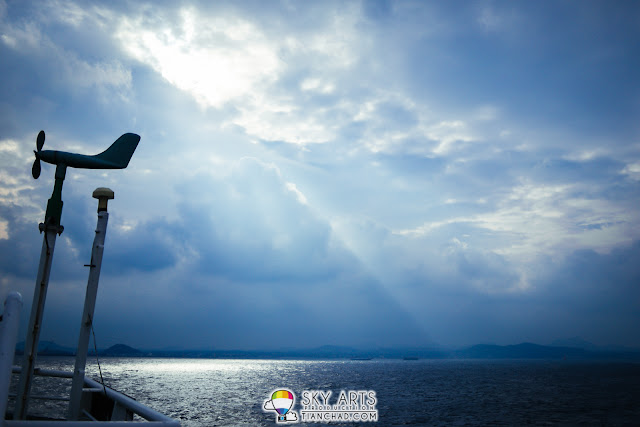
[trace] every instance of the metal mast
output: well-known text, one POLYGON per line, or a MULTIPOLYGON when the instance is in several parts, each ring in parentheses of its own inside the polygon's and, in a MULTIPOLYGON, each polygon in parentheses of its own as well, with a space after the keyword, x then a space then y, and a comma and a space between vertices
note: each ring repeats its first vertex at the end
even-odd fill
POLYGON ((68 420, 77 420, 80 415, 80 406, 84 382, 86 362, 97 294, 108 220, 107 204, 109 200, 114 198, 114 192, 107 188, 98 188, 93 193, 93 197, 99 200, 98 211, 98 217, 92 249, 89 275, 88 279, 83 313, 81 321, 81 327, 78 342, 75 365, 73 376, 68 416, 68 420))
POLYGON ((56 237, 62 233, 64 228, 60 223, 63 203, 61 199, 62 187, 66 172, 66 164, 58 164, 56 168, 54 191, 48 202, 44 223, 39 223, 39 229, 44 235, 32 306, 31 315, 25 344, 21 375, 19 382, 14 413, 14 419, 25 419, 27 411, 29 397, 42 322, 44 308, 55 245, 56 237))
POLYGON ((118 138, 107 150, 99 154, 92 156, 53 150, 42 150, 45 140, 45 132, 40 130, 36 142, 35 160, 32 167, 32 175, 35 180, 41 175, 41 161, 56 165, 54 189, 51 198, 48 200, 44 223, 39 224, 39 229, 44 235, 30 318, 25 345, 21 374, 19 382, 14 413, 14 420, 26 419, 30 392, 42 323, 44 308, 56 239, 64 230, 61 224, 61 216, 63 204, 61 197, 67 167, 91 169, 121 169, 126 168, 140 140, 140 136, 132 133, 127 133, 118 138))

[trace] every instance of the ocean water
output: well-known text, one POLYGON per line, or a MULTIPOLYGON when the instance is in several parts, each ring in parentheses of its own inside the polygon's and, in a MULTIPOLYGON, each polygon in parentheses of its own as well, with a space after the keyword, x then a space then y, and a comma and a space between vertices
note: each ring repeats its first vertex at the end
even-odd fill
MULTIPOLYGON (((426 426, 544 426, 567 425, 602 426, 640 426, 640 363, 593 361, 487 360, 373 360, 369 361, 331 360, 326 361, 129 358, 104 358, 99 361, 106 384, 171 417, 180 420, 183 426, 275 426, 276 412, 263 410, 263 405, 275 389, 287 388, 297 397, 292 410, 300 411, 303 390, 332 391, 332 405, 342 390, 375 390, 379 423, 298 423, 311 426, 343 425, 426 426)), ((42 357, 38 362, 39 367, 52 369, 73 370, 73 358, 42 357)), ((48 403, 46 408, 36 401, 29 410, 65 413, 66 404, 48 403)), ((34 384, 34 390, 57 389, 57 394, 65 394, 70 387, 55 379, 55 385, 34 384)), ((88 374, 99 380, 97 365, 94 360, 88 367, 88 374)))

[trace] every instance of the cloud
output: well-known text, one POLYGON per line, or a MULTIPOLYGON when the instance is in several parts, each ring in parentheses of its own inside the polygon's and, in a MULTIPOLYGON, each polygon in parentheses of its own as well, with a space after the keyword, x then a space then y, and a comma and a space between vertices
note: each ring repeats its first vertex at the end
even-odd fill
MULTIPOLYGON (((94 187, 110 186, 114 191, 101 283, 100 321, 109 340, 133 343, 238 347, 312 346, 329 343, 380 345, 434 341, 459 345, 485 341, 552 341, 565 333, 607 342, 607 331, 619 343, 637 344, 636 336, 622 326, 634 320, 633 259, 638 238, 638 147, 635 75, 637 27, 626 9, 523 4, 506 7, 395 2, 332 3, 103 4, 52 1, 0 5, 0 75, 0 268, 2 292, 14 284, 31 293, 35 262, 42 244, 36 229, 51 191, 53 168, 45 164, 39 182, 29 175, 35 136, 40 128, 47 130, 47 148, 95 154, 127 130, 141 134, 142 142, 125 171, 68 171, 63 194, 65 231, 57 242, 50 311, 63 320, 73 311, 64 294, 81 301, 95 218, 94 187), (284 306, 293 322, 285 343, 264 334, 264 321, 283 315, 284 306), (576 17, 557 26, 558 15, 576 17)), ((61 320, 47 330, 63 338, 69 322, 61 320)))
POLYGON ((281 67, 277 52, 266 40, 258 28, 250 22, 239 17, 204 17, 194 8, 184 8, 177 11, 179 18, 177 23, 167 16, 154 16, 155 20, 149 20, 142 16, 120 19, 116 31, 116 37, 122 44, 124 50, 135 59, 150 66, 172 84, 190 94, 204 107, 220 107, 232 100, 241 97, 274 79, 281 67))
POLYGON ((495 200, 493 206, 483 212, 465 216, 449 218, 442 221, 431 221, 413 229, 397 230, 399 235, 428 235, 438 228, 455 224, 468 224, 475 229, 488 231, 496 236, 502 235, 502 239, 487 247, 500 254, 529 257, 539 254, 552 254, 563 253, 568 247, 589 248, 603 252, 607 252, 620 243, 625 241, 630 242, 633 238, 633 220, 629 213, 629 207, 625 201, 609 200, 597 191, 592 194, 590 188, 577 184, 552 185, 538 184, 525 181, 495 200))
POLYGON ((17 205, 30 204, 23 196, 24 192, 33 189, 32 183, 29 179, 29 175, 24 173, 27 169, 32 159, 28 158, 25 152, 21 151, 21 145, 18 141, 11 139, 6 140, 0 140, 0 152, 4 158, 0 162, 2 169, 0 172, 0 179, 2 183, 2 187, 0 187, 0 203, 7 205, 17 205))
POLYGON ((28 224, 22 220, 23 208, 0 205, 0 217, 5 225, 3 229, 6 234, 0 241, 0 253, 2 257, 1 263, 4 274, 26 278, 30 278, 35 274, 34 272, 37 267, 37 254, 42 240, 38 238, 37 223, 28 224))
POLYGON ((272 400, 269 400, 265 402, 263 408, 266 410, 275 410, 275 407, 272 400))
POLYGON ((75 53, 64 50, 55 44, 51 39, 40 32, 35 23, 30 22, 21 27, 8 26, 4 28, 5 34, 1 37, 5 45, 22 54, 36 54, 41 61, 48 64, 49 70, 57 74, 58 78, 70 87, 88 88, 93 87, 106 87, 117 90, 129 90, 131 86, 131 72, 118 61, 100 61, 91 63, 77 57, 75 53))
POLYGON ((626 175, 630 179, 636 181, 640 181, 640 162, 634 162, 636 163, 631 163, 626 165, 621 171, 620 173, 626 175))
MULTIPOLYGON (((22 61, 31 64, 27 72, 37 82, 36 86, 47 91, 51 97, 61 93, 82 96, 93 90, 98 90, 98 99, 105 104, 120 103, 127 100, 131 91, 132 79, 131 70, 121 61, 108 54, 96 55, 96 46, 100 43, 95 39, 84 45, 86 30, 94 34, 97 24, 105 18, 95 14, 97 8, 89 8, 90 12, 84 10, 70 2, 61 2, 54 5, 47 3, 40 4, 44 8, 32 14, 16 16, 5 16, 0 22, 0 46, 6 49, 7 59, 11 62, 22 61), (51 31, 52 26, 59 31, 51 31), (81 21, 84 25, 79 27, 81 21)), ((15 100, 16 94, 12 93, 6 98, 18 105, 32 100, 30 96, 15 100)), ((17 71, 8 67, 7 72, 13 74, 17 71)), ((24 76, 16 75, 18 81, 24 80, 24 76)))
POLYGON ((336 269, 344 268, 348 256, 332 238, 331 229, 313 214, 304 200, 304 195, 293 183, 285 181, 276 167, 252 158, 245 158, 237 162, 229 175, 218 181, 201 175, 194 180, 181 183, 183 198, 180 209, 184 230, 199 262, 200 268, 237 279, 284 280, 315 280, 335 274, 336 269), (196 187, 208 189, 198 202, 193 202, 193 191, 196 187))
POLYGON ((331 140, 336 134, 321 118, 332 114, 332 106, 312 106, 306 102, 309 98, 316 99, 332 95, 330 102, 337 102, 340 74, 351 69, 358 55, 354 45, 358 42, 352 13, 316 17, 335 29, 335 33, 324 31, 308 31, 294 37, 278 26, 273 30, 273 24, 231 15, 220 19, 213 10, 203 13, 192 8, 181 8, 176 12, 180 18, 176 23, 173 16, 160 13, 143 14, 118 20, 116 36, 125 52, 133 58, 154 69, 173 85, 189 94, 203 107, 222 108, 232 101, 238 113, 228 119, 228 124, 242 127, 247 134, 260 140, 305 144, 331 140))
POLYGON ((163 269, 169 269, 175 266, 179 258, 177 241, 182 231, 180 227, 159 218, 155 218, 137 225, 131 230, 124 231, 118 230, 109 233, 109 240, 110 248, 105 258, 106 271, 116 275, 130 274, 131 270, 152 271, 163 269))
POLYGON ((540 269, 535 285, 539 291, 540 305, 546 307, 552 314, 548 320, 552 327, 558 329, 557 335, 569 336, 571 332, 586 331, 585 339, 595 342, 624 342, 632 329, 632 325, 637 322, 640 305, 640 294, 636 285, 639 278, 636 266, 640 255, 640 243, 635 241, 629 245, 618 247, 606 254, 599 254, 592 250, 577 250, 560 262, 550 263, 540 269))

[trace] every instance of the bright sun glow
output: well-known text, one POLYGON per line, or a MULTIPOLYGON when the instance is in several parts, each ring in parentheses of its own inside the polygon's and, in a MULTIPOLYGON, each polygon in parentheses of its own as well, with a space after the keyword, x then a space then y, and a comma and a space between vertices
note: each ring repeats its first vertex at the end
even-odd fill
POLYGON ((138 60, 149 65, 173 85, 191 94, 202 107, 220 107, 229 100, 250 93, 254 86, 273 77, 280 66, 279 60, 275 51, 258 29, 247 21, 224 19, 202 20, 192 9, 183 9, 177 29, 170 27, 168 23, 152 28, 144 25, 140 19, 124 19, 117 32, 117 36, 122 42, 128 53, 138 60))

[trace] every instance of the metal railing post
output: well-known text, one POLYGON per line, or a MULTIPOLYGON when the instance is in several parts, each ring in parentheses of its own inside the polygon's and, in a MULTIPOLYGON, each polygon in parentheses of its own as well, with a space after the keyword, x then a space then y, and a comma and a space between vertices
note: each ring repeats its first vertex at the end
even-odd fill
POLYGON ((2 386, 0 390, 0 420, 4 421, 7 405, 10 380, 12 369, 20 318, 23 302, 21 294, 17 292, 11 292, 7 297, 4 304, 4 310, 0 324, 0 385, 2 386))

